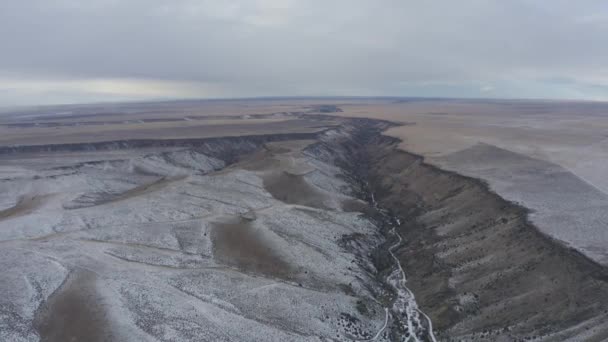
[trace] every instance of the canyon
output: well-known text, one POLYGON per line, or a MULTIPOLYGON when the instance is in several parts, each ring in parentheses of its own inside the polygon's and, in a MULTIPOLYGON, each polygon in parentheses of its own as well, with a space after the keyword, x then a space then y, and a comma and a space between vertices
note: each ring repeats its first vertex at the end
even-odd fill
MULTIPOLYGON (((6 119, 4 129, 22 138, 0 146, 0 248, 3 277, 0 281, 0 339, 9 341, 124 340, 155 341, 453 341, 571 340, 602 341, 608 337, 608 272, 602 263, 537 227, 527 206, 504 197, 487 181, 430 162, 425 157, 403 149, 403 140, 386 134, 404 126, 402 122, 377 118, 352 117, 339 105, 320 105, 316 102, 298 102, 275 112, 277 104, 246 103, 250 111, 224 110, 220 123, 176 119, 175 109, 157 137, 160 114, 137 113, 119 130, 108 129, 101 137, 86 132, 98 128, 114 114, 61 115, 42 121, 31 113, 28 120, 6 119), (58 124, 74 128, 67 138, 53 133, 58 124), (37 134, 47 141, 36 144, 37 134)), ((509 160, 513 152, 481 144, 473 151, 444 157, 453 165, 471 165, 467 158, 509 160)))

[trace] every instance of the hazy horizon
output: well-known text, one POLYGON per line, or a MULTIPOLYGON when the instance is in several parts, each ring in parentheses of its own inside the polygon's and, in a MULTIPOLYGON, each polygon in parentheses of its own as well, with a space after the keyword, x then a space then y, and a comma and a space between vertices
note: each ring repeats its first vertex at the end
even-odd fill
POLYGON ((413 1, 378 2, 367 0, 323 2, 319 1, 237 0, 221 2, 185 0, 169 2, 159 0, 143 1, 92 0, 85 3, 69 0, 49 2, 39 0, 28 2, 9 0, 3 3, 0 13, 0 36, 4 49, 0 62, 0 107, 190 99, 228 99, 270 97, 405 97, 586 100, 608 100, 608 45, 605 38, 608 30, 608 4, 597 0, 584 2, 519 0, 507 2, 474 0, 463 3, 420 3, 413 1))
POLYGON ((501 98, 463 97, 436 97, 414 96, 260 96, 254 97, 194 98, 138 99, 113 101, 79 102, 52 103, 42 104, 34 104, 0 105, 0 113, 13 110, 47 108, 102 106, 116 105, 116 106, 158 103, 158 104, 178 102, 220 102, 224 101, 228 102, 249 101, 264 101, 283 100, 287 101, 310 100, 398 100, 425 101, 460 101, 469 103, 476 102, 528 102, 535 103, 539 102, 556 103, 564 102, 583 103, 599 103, 603 104, 608 103, 608 100, 579 99, 537 98, 511 98, 505 97, 501 98))

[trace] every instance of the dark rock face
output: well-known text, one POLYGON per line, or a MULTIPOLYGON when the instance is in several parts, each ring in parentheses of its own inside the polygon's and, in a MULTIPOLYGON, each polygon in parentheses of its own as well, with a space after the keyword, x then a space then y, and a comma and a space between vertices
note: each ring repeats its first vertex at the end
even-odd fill
MULTIPOLYGON (((362 196, 375 195, 375 200, 403 223, 398 230, 405 240, 405 247, 396 251, 407 274, 408 286, 416 295, 418 303, 431 318, 440 337, 446 340, 466 338, 477 340, 516 340, 536 337, 545 340, 584 340, 601 341, 608 338, 608 271, 577 252, 542 234, 527 221, 527 210, 492 193, 483 182, 439 169, 424 163, 420 157, 397 150, 395 139, 381 136, 382 124, 356 120, 343 134, 336 134, 315 147, 315 154, 323 154, 351 172, 351 178, 368 189, 361 189, 362 196)), ((377 259, 378 268, 382 269, 386 255, 379 251, 377 259)))

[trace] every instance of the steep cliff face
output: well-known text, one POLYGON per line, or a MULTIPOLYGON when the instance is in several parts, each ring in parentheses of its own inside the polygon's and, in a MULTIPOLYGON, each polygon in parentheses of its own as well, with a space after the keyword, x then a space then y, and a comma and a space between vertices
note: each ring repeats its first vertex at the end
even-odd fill
MULTIPOLYGON (((337 132, 323 137, 317 153, 350 171, 349 178, 361 197, 378 204, 401 224, 397 229, 405 241, 395 252, 407 273, 407 285, 413 292, 421 309, 430 316, 438 337, 443 340, 469 340, 506 341, 531 339, 552 341, 569 340, 602 341, 608 338, 608 271, 576 251, 541 233, 527 219, 528 210, 502 198, 488 189, 483 182, 425 164, 421 157, 396 149, 398 140, 382 136, 381 131, 387 127, 387 123, 359 120, 337 132)), ((386 228, 384 232, 389 241, 375 252, 376 267, 380 270, 390 266, 387 248, 395 238, 386 228)))
POLYGON ((525 209, 504 200, 492 192, 480 181, 441 170, 426 164, 418 156, 395 150, 393 141, 377 137, 374 142, 367 145, 365 154, 369 159, 369 178, 378 201, 405 222, 399 229, 406 242, 398 254, 408 274, 408 286, 416 293, 419 303, 430 316, 445 339, 469 337, 475 340, 506 340, 532 338, 547 340, 579 339, 600 341, 608 338, 608 271, 578 253, 542 234, 527 221, 525 209))

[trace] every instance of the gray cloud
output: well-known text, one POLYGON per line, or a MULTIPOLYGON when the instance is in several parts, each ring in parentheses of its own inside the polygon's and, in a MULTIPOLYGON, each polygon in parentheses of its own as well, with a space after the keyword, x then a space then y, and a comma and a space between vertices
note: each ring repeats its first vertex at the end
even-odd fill
POLYGON ((602 1, 530 0, 495 1, 477 0, 458 1, 364 0, 231 0, 222 1, 200 0, 91 0, 87 1, 67 0, 4 0, 0 6, 0 103, 10 104, 20 98, 26 103, 32 94, 41 102, 126 98, 255 96, 274 95, 377 95, 531 97, 568 97, 602 99, 607 97, 608 73, 608 4, 602 1), (109 91, 112 82, 125 94, 109 91))

